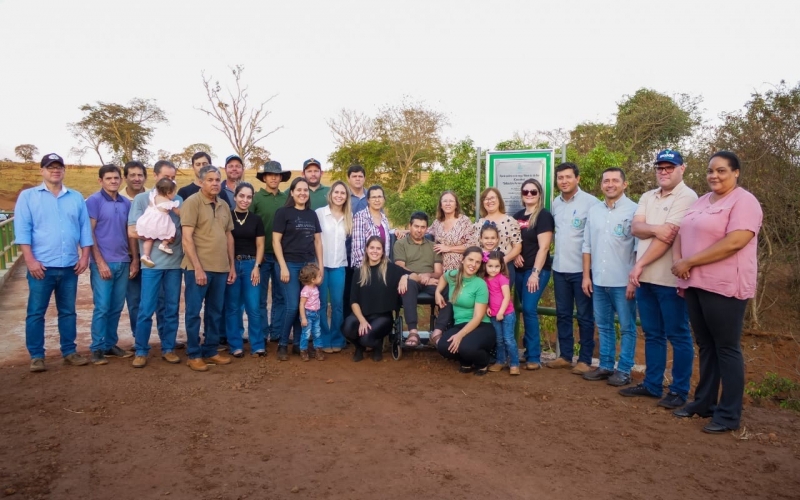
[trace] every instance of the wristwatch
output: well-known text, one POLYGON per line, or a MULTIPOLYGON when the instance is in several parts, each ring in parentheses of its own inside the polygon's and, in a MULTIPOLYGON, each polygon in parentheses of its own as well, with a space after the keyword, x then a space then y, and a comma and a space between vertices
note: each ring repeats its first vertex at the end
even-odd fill
POLYGON ((535 267, 532 268, 532 273, 539 274, 540 271, 535 267))

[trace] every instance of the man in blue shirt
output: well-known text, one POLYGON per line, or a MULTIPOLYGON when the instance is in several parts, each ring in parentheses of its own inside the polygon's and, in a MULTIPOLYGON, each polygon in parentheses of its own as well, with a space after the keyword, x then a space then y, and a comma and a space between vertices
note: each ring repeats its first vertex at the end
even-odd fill
POLYGON ((601 188, 605 196, 604 203, 596 204, 589 209, 584 233, 583 252, 583 293, 588 297, 592 297, 594 316, 598 329, 600 356, 600 367, 583 374, 584 379, 593 381, 606 380, 612 386, 622 386, 631 383, 630 372, 633 366, 636 341, 636 319, 635 286, 628 278, 635 262, 635 238, 632 232, 632 223, 638 205, 624 195, 627 184, 624 172, 620 168, 612 167, 602 173, 601 188), (619 360, 615 371, 614 363, 616 355, 615 312, 619 318, 621 338, 619 360))
POLYGON ((76 301, 78 276, 88 268, 92 243, 92 230, 85 202, 81 194, 64 186, 65 167, 63 159, 59 155, 52 153, 44 156, 41 161, 42 185, 21 191, 16 204, 14 222, 16 242, 21 248, 28 270, 29 295, 26 322, 26 346, 31 357, 30 372, 45 372, 44 320, 51 296, 55 293, 61 349, 65 364, 76 366, 87 365, 88 361, 76 352, 76 301))
POLYGON ((115 165, 104 165, 99 171, 101 190, 89 197, 86 202, 93 232, 94 245, 92 249, 90 268, 94 307, 91 327, 92 343, 90 348, 92 365, 103 365, 108 363, 106 356, 126 358, 133 356, 132 352, 124 350, 117 346, 119 320, 126 299, 131 260, 129 248, 137 243, 134 239, 130 246, 127 231, 127 223, 131 202, 119 193, 122 177, 121 170, 115 165))

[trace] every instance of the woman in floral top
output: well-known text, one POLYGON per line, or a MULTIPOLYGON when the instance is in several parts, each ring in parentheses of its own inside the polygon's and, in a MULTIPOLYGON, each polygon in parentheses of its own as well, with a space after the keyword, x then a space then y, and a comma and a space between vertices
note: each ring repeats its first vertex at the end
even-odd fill
POLYGON ((434 250, 443 256, 443 271, 455 270, 459 269, 463 254, 472 236, 473 231, 472 223, 468 217, 462 213, 459 200, 453 191, 444 191, 440 197, 434 222, 428 230, 428 234, 433 235, 435 241, 434 250))
POLYGON ((500 238, 498 247, 505 255, 505 260, 508 267, 510 282, 514 283, 515 278, 514 267, 514 260, 521 253, 522 247, 521 231, 518 222, 512 217, 505 213, 505 206, 501 195, 498 189, 491 187, 482 192, 480 198, 480 218, 473 224, 470 244, 479 246, 479 238, 481 229, 485 222, 492 222, 497 227, 500 238))

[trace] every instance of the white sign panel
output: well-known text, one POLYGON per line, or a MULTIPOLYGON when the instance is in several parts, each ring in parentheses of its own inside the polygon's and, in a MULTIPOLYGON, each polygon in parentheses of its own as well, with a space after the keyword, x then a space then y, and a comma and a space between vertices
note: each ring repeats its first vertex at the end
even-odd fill
POLYGON ((512 215, 523 207, 520 191, 524 181, 533 178, 545 186, 544 175, 546 166, 544 158, 521 158, 519 159, 496 159, 494 166, 495 186, 500 192, 503 198, 506 210, 506 214, 512 215))

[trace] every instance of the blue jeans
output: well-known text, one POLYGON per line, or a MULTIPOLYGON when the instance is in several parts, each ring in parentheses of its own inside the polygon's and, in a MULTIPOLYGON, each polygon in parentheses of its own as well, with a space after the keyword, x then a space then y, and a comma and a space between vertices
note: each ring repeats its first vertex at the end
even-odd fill
POLYGON ((285 302, 282 283, 280 281, 280 267, 274 255, 270 253, 265 253, 260 270, 261 271, 260 290, 260 307, 263 315, 262 328, 263 335, 265 339, 279 339, 282 334, 283 328, 283 321, 285 314, 285 302), (267 305, 268 291, 270 280, 272 281, 272 299, 270 317, 269 322, 267 319, 267 305))
POLYGON ((600 367, 609 370, 614 370, 614 363, 616 351, 616 341, 614 317, 616 313, 619 318, 621 335, 619 360, 617 366, 617 370, 628 375, 633 367, 636 342, 636 301, 625 297, 627 287, 605 287, 593 285, 593 303, 595 320, 598 326, 600 346, 600 367))
POLYGON ((196 283, 194 270, 184 270, 185 296, 185 327, 187 335, 187 354, 190 359, 215 357, 219 343, 219 329, 223 320, 222 311, 228 274, 227 272, 205 272, 207 279, 206 285, 200 286, 196 283), (204 337, 202 345, 200 341, 200 313, 204 306, 204 337))
POLYGON ((141 291, 141 277, 142 273, 141 268, 134 278, 128 280, 126 295, 125 301, 126 300, 131 330, 131 335, 135 336, 138 317, 138 313, 140 305, 141 291))
POLYGON ((557 322, 557 326, 560 356, 571 363, 574 353, 573 312, 573 304, 577 309, 577 318, 579 329, 580 349, 578 361, 591 365, 592 357, 595 345, 594 334, 593 301, 583 293, 582 288, 583 276, 581 272, 573 273, 562 273, 553 271, 553 275, 557 322))
POLYGON ((45 325, 44 318, 52 296, 54 293, 58 315, 58 328, 60 336, 61 354, 65 357, 76 352, 76 301, 78 277, 72 267, 48 267, 44 272, 44 278, 40 280, 35 278, 28 271, 27 276, 29 288, 29 297, 27 306, 26 327, 26 346, 32 359, 45 357, 45 344, 44 335, 45 325))
POLYGON ((523 344, 526 352, 525 361, 529 363, 540 363, 541 359, 541 345, 540 328, 537 309, 541 297, 550 279, 551 271, 547 270, 540 271, 539 278, 539 289, 535 292, 529 292, 527 288, 527 283, 532 272, 530 269, 524 271, 520 269, 516 271, 516 280, 515 289, 521 305, 524 329, 523 344))
POLYGON ((693 369, 694 345, 689 325, 688 309, 685 300, 676 293, 677 288, 642 282, 637 291, 636 297, 642 327, 645 337, 646 370, 643 384, 652 394, 661 395, 663 391, 663 378, 666 367, 667 355, 667 340, 672 346, 673 354, 672 381, 669 390, 687 399, 690 388, 690 381, 693 369))
POLYGON ((243 305, 248 315, 248 331, 251 352, 261 351, 265 350, 265 339, 263 335, 262 318, 262 311, 259 306, 260 300, 260 285, 252 285, 251 274, 256 264, 255 260, 234 260, 237 279, 233 284, 227 285, 225 293, 225 322, 227 334, 227 338, 231 351, 243 350, 243 343, 242 330, 243 322, 241 306, 243 305))
POLYGON ((301 350, 308 350, 309 339, 313 333, 314 343, 315 347, 319 348, 322 333, 321 330, 320 312, 306 309, 305 313, 307 320, 307 325, 302 328, 302 333, 299 345, 301 350))
POLYGON ((147 356, 150 349, 149 343, 152 327, 152 317, 156 313, 158 334, 161 342, 161 349, 162 355, 174 351, 179 323, 179 300, 181 289, 182 270, 178 269, 162 269, 142 268, 141 273, 141 285, 142 293, 140 298, 135 337, 135 356, 147 356), (164 299, 169 296, 169 300, 164 299))
POLYGON ((129 271, 129 263, 125 262, 107 263, 111 273, 111 278, 107 280, 102 278, 96 263, 90 263, 90 281, 93 294, 94 309, 92 318, 91 329, 92 342, 90 347, 91 351, 106 351, 117 345, 118 337, 119 318, 125 303, 129 271))
MULTIPOLYGON (((289 337, 293 328, 296 336, 301 330, 299 315, 299 309, 300 293, 302 286, 299 280, 299 273, 306 264, 303 262, 286 262, 290 275, 288 283, 279 282, 283 289, 283 294, 285 302, 285 313, 283 321, 283 331, 279 342, 279 346, 288 346, 289 337)), ((297 346, 298 337, 294 337, 294 342, 297 346)))
POLYGON ((515 335, 516 316, 514 311, 503 317, 502 323, 498 321, 494 318, 490 318, 496 334, 496 363, 503 364, 507 363, 512 367, 518 367, 520 363, 517 343, 515 335))
POLYGON ((320 320, 322 337, 314 342, 315 347, 328 348, 343 348, 347 345, 341 330, 344 319, 343 310, 345 300, 344 296, 346 267, 332 268, 324 267, 324 280, 319 288, 320 296, 320 320), (329 322, 327 316, 329 302, 331 307, 331 317, 329 322))

